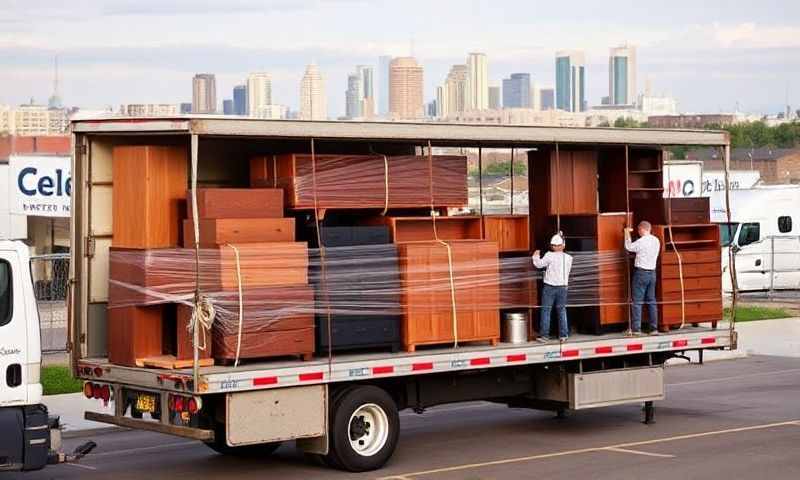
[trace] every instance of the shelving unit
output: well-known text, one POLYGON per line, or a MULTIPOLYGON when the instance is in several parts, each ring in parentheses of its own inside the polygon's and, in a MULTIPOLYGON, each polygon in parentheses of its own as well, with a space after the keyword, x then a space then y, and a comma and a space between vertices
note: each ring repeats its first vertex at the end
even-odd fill
POLYGON ((483 233, 484 239, 497 242, 500 253, 525 253, 530 249, 529 234, 529 218, 527 214, 525 215, 492 215, 483 217, 483 233))
POLYGON ((364 225, 388 225, 391 238, 394 243, 421 241, 428 241, 437 239, 444 240, 480 240, 482 236, 481 216, 439 216, 434 219, 430 216, 422 217, 391 217, 377 216, 363 220, 364 225), (436 229, 434 234, 434 221, 436 229))

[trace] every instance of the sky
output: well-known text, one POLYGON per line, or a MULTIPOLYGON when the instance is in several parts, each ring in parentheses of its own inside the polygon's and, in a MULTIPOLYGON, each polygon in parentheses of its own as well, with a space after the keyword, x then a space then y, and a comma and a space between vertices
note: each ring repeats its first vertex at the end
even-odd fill
POLYGON ((87 108, 119 107, 122 103, 175 103, 191 101, 191 78, 196 72, 216 73, 218 103, 232 96, 232 86, 243 83, 248 72, 265 71, 273 75, 273 102, 298 108, 300 81, 307 63, 317 62, 325 80, 329 116, 343 115, 347 75, 358 64, 376 65, 380 55, 402 56, 413 54, 424 67, 426 101, 433 99, 451 64, 464 63, 469 52, 484 52, 488 55, 490 83, 498 85, 512 72, 528 72, 540 86, 554 85, 554 52, 563 49, 584 49, 587 63, 587 99, 594 106, 608 91, 608 48, 626 43, 638 46, 638 90, 649 83, 653 94, 674 95, 682 112, 726 112, 773 113, 784 110, 787 100, 795 109, 800 107, 800 0, 721 1, 715 0, 626 1, 432 0, 121 0, 91 1, 0 0, 0 104, 45 103, 53 90, 53 61, 58 54, 60 66, 59 92, 66 105, 87 108))

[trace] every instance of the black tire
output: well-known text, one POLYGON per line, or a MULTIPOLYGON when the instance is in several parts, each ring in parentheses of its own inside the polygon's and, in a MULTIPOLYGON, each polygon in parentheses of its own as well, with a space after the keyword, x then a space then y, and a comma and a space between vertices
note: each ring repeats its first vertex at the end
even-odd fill
POLYGON ((255 458, 264 458, 268 457, 272 454, 281 446, 282 442, 278 442, 232 447, 228 445, 225 440, 226 436, 225 434, 224 425, 220 424, 215 429, 215 436, 214 441, 204 443, 211 449, 219 454, 242 457, 255 458))
POLYGON ((397 445, 399 434, 399 414, 394 400, 383 390, 374 386, 359 386, 345 389, 333 397, 329 421, 329 453, 325 457, 325 462, 335 468, 352 472, 363 472, 381 468, 391 457, 397 445), (355 418, 351 425, 351 418, 356 411, 363 408, 376 413, 381 417, 375 421, 379 425, 371 425, 363 415, 355 418), (366 450, 362 454, 354 448, 351 440, 356 443, 366 439, 375 444, 375 451, 366 450), (383 436, 377 434, 385 428, 385 440, 373 442, 369 440, 369 435, 383 436))

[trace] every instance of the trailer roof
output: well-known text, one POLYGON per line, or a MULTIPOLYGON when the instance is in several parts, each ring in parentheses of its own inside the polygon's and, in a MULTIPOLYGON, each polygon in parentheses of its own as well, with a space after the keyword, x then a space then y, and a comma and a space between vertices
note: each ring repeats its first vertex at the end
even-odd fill
POLYGON ((726 146, 729 142, 728 132, 716 130, 693 130, 626 128, 572 127, 462 124, 439 123, 320 121, 251 119, 247 117, 200 115, 181 115, 165 117, 112 117, 72 120, 72 131, 78 133, 134 134, 153 133, 180 133, 216 136, 298 139, 304 138, 423 142, 431 141, 438 145, 455 144, 514 145, 553 143, 576 144, 688 145, 726 146))

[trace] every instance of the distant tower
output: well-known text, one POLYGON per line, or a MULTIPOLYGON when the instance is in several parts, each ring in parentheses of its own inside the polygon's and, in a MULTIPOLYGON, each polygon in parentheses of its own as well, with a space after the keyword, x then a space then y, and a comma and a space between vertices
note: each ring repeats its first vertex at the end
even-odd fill
POLYGON ((487 109, 489 104, 488 97, 489 88, 488 77, 488 63, 487 56, 483 53, 469 53, 467 59, 468 76, 467 79, 467 109, 472 110, 483 110, 487 109))
POLYGON ((207 114, 216 112, 216 88, 215 75, 210 73, 201 73, 194 76, 192 82, 193 95, 192 98, 192 113, 196 113, 207 114))
POLYGON ((54 75, 53 92, 48 101, 48 108, 53 109, 62 109, 62 101, 59 94, 59 81, 58 60, 58 56, 55 56, 54 65, 54 75))
POLYGON ((395 119, 418 119, 424 117, 423 96, 424 77, 423 67, 418 64, 414 57, 397 57, 390 62, 390 86, 389 103, 391 116, 395 119))
POLYGON ((327 120, 327 101, 325 95, 324 82, 320 72, 316 64, 312 63, 307 66, 306 70, 301 82, 300 103, 300 113, 299 118, 302 120, 327 120))
POLYGON ((555 88, 556 102, 556 108, 564 111, 575 112, 584 111, 586 107, 585 103, 585 57, 583 51, 560 51, 556 53, 556 84, 555 88))
POLYGON ((609 60, 609 94, 610 104, 615 105, 629 105, 634 103, 636 99, 636 72, 637 68, 636 53, 636 47, 626 45, 610 49, 609 60))

